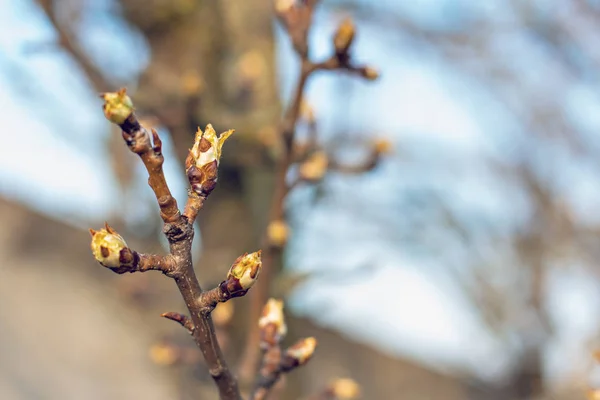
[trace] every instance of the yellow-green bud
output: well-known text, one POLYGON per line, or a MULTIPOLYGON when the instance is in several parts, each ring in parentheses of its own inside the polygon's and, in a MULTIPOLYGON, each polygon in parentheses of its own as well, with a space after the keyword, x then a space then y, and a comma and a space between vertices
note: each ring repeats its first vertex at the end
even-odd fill
POLYGON ((261 317, 258 323, 260 329, 264 330, 270 325, 275 326, 275 341, 278 342, 286 335, 287 331, 283 310, 284 305, 283 301, 272 298, 270 298, 263 308, 261 317))
POLYGON ((211 124, 208 124, 205 130, 198 129, 193 147, 190 152, 193 158, 193 162, 196 167, 199 168, 214 161, 218 164, 221 156, 222 147, 227 138, 231 136, 234 132, 233 129, 226 131, 217 136, 216 132, 211 124))
POLYGON ((339 26, 335 34, 334 39, 334 45, 337 53, 342 54, 347 53, 354 40, 355 34, 355 27, 353 21, 349 18, 345 18, 339 26))
POLYGON ((382 155, 391 153, 393 146, 391 142, 389 140, 385 139, 377 139, 373 141, 373 148, 376 153, 382 155))
POLYGON ((127 248, 127 245, 123 238, 107 224, 99 231, 90 230, 92 237, 91 246, 92 252, 96 260, 104 266, 110 268, 116 268, 121 265, 120 258, 120 254, 123 249, 127 248))
POLYGON ((329 162, 327 154, 323 151, 317 151, 311 155, 308 159, 301 164, 299 168, 299 174, 302 179, 306 181, 315 182, 321 180, 327 171, 328 166, 329 162))
POLYGON ((360 387, 354 380, 347 378, 340 378, 332 382, 330 386, 331 391, 335 398, 341 400, 352 400, 356 398, 360 395, 360 387))
POLYGON ((600 389, 589 389, 587 393, 587 399, 590 400, 600 400, 600 389))
POLYGON ((279 247, 283 247, 287 242, 289 235, 290 228, 284 220, 275 220, 270 222, 267 228, 267 236, 269 240, 270 244, 279 247))
POLYGON ((116 92, 103 93, 100 97, 104 99, 103 111, 106 118, 111 122, 119 125, 123 124, 128 117, 133 113, 134 109, 131 98, 126 93, 126 89, 123 88, 116 92))
POLYGON ((303 365, 307 363, 310 359, 314 353, 317 344, 317 340, 313 337, 309 337, 300 340, 286 350, 286 356, 294 359, 299 365, 303 365))
POLYGON ((233 134, 235 130, 229 130, 218 136, 210 123, 204 131, 198 129, 193 147, 190 151, 186 160, 186 169, 189 181, 194 192, 202 196, 207 196, 216 187, 218 166, 220 161, 222 147, 227 138, 233 134))
POLYGON ((259 251, 241 256, 236 260, 230 269, 227 276, 227 281, 234 281, 239 284, 240 288, 243 290, 247 290, 251 288, 258 278, 262 266, 261 257, 261 251, 259 251))
POLYGON ((378 79, 380 75, 378 71, 375 68, 371 67, 364 67, 361 72, 363 77, 368 80, 373 81, 378 79))

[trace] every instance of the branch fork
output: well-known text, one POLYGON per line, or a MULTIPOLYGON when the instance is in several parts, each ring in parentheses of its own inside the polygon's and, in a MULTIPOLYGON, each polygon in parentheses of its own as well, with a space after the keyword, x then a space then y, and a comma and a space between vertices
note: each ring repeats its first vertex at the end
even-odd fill
POLYGON ((279 380, 282 374, 290 372, 296 368, 306 364, 310 360, 314 353, 317 343, 316 339, 312 337, 302 339, 297 342, 285 350, 282 350, 281 343, 287 332, 283 311, 283 301, 270 298, 263 309, 262 315, 258 324, 261 334, 260 348, 263 352, 261 365, 250 400, 265 400, 274 386, 279 380))
MULTIPOLYGON (((163 170, 162 142, 156 130, 147 130, 136 117, 134 106, 125 89, 100 95, 104 101, 103 110, 107 119, 121 128, 124 141, 131 151, 139 156, 148 173, 148 182, 155 196, 164 225, 162 230, 169 242, 169 254, 165 256, 142 254, 128 247, 124 239, 108 225, 99 231, 90 230, 92 237, 92 253, 99 263, 117 273, 158 270, 174 280, 188 309, 189 315, 173 312, 163 313, 162 317, 175 321, 189 332, 200 349, 219 392, 220 400, 241 400, 238 382, 227 365, 218 342, 211 314, 217 304, 245 295, 263 272, 254 292, 250 318, 254 321, 259 320, 259 327, 250 331, 241 369, 242 376, 253 372, 260 358, 261 362, 251 399, 264 400, 281 375, 307 363, 315 351, 316 342, 315 338, 305 338, 285 350, 280 347, 287 330, 282 312, 283 303, 273 299, 267 300, 274 264, 280 256, 290 234, 285 213, 284 202, 291 188, 286 181, 287 172, 294 163, 307 161, 307 158, 299 157, 295 134, 307 83, 314 72, 324 70, 345 70, 372 81, 379 76, 375 68, 353 65, 350 55, 355 36, 355 29, 351 20, 345 20, 338 29, 333 39, 334 50, 331 57, 321 62, 312 62, 309 57, 308 34, 317 0, 275 0, 276 14, 286 29, 301 62, 300 74, 292 100, 279 124, 279 134, 284 144, 283 154, 277 162, 276 188, 273 195, 269 226, 264 238, 264 253, 257 252, 240 256, 232 265, 225 279, 218 286, 206 291, 202 290, 195 274, 191 256, 194 222, 206 199, 216 187, 222 146, 234 131, 230 129, 218 136, 210 123, 203 132, 199 128, 185 164, 185 170, 190 186, 186 203, 182 214, 166 182, 163 170)), ((311 150, 309 157, 312 164, 304 167, 303 179, 312 182, 320 180, 333 163, 317 147, 311 150)))
POLYGON ((165 256, 141 254, 129 248, 123 238, 107 224, 99 231, 90 230, 92 237, 91 247, 94 258, 104 266, 119 274, 127 272, 144 272, 148 270, 159 270, 174 280, 188 308, 189 316, 174 312, 163 313, 163 317, 179 323, 191 334, 204 357, 222 400, 241 400, 237 380, 229 370, 216 337, 215 329, 210 314, 217 302, 245 295, 258 277, 261 265, 260 252, 243 255, 236 260, 223 284, 207 292, 201 289, 193 267, 191 251, 194 232, 193 223, 205 200, 216 186, 218 165, 223 143, 234 131, 228 131, 218 137, 210 124, 203 133, 200 129, 189 155, 186 170, 190 183, 190 194, 182 215, 166 181, 163 170, 162 142, 157 132, 152 129, 150 134, 137 119, 132 102, 124 89, 115 92, 102 94, 104 113, 107 119, 121 128, 124 141, 131 151, 140 157, 149 175, 148 183, 154 193, 164 223, 163 232, 169 241, 170 253, 165 256))
MULTIPOLYGON (((290 38, 293 47, 300 59, 300 73, 290 102, 279 124, 279 135, 284 144, 283 154, 278 159, 276 167, 276 179, 267 229, 263 238, 263 278, 259 281, 252 297, 251 314, 252 322, 260 317, 261 309, 268 298, 275 265, 281 258, 283 248, 289 236, 290 232, 286 219, 285 201, 290 190, 301 182, 313 183, 321 180, 332 163, 323 151, 319 153, 313 136, 307 149, 312 151, 300 155, 300 161, 308 161, 301 156, 312 156, 308 165, 300 166, 303 175, 290 185, 287 181, 288 172, 294 163, 299 161, 298 147, 296 141, 296 128, 304 107, 306 112, 305 91, 310 78, 316 71, 346 71, 360 76, 370 81, 378 79, 379 75, 374 68, 367 66, 358 66, 352 63, 350 52, 355 41, 356 29, 351 19, 344 20, 337 30, 332 40, 334 49, 331 56, 324 61, 318 62, 312 61, 309 56, 308 34, 312 23, 313 11, 319 0, 275 0, 276 15, 290 38)), ((259 362, 260 331, 254 327, 247 338, 244 355, 241 362, 240 375, 245 382, 250 381, 259 362)), ((309 113, 308 123, 314 126, 314 117, 309 113)))

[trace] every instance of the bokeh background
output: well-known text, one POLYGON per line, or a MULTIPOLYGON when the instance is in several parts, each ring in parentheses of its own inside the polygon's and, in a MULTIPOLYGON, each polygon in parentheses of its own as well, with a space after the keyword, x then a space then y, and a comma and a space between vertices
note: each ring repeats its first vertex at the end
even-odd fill
MULTIPOLYGON (((382 77, 374 83, 339 73, 321 73, 310 82, 306 99, 313 107, 320 146, 344 165, 359 165, 369 158, 369 144, 385 139, 392 147, 369 172, 330 171, 319 184, 296 186, 287 202, 292 234, 273 293, 286 299, 291 339, 314 334, 321 343, 314 361, 287 377, 279 399, 298 399, 316 392, 334 377, 351 377, 362 385, 364 399, 582 399, 594 380, 593 351, 599 346, 600 126, 600 2, 593 0, 323 0, 317 11, 310 37, 314 60, 330 55, 332 33, 343 18, 352 16, 359 32, 352 51, 356 61, 377 67, 382 77)), ((90 256, 88 227, 99 228, 106 219, 140 251, 163 251, 157 210, 142 167, 103 116, 97 93, 127 86, 145 123, 156 127, 166 142, 167 176, 181 203, 187 192, 181 164, 197 127, 212 122, 219 131, 235 127, 237 135, 227 143, 218 186, 201 213, 196 269, 203 285, 218 283, 238 254, 256 249, 265 224, 272 189, 273 167, 263 156, 265 145, 276 156, 273 133, 297 76, 298 62, 282 29, 276 24, 270 0, 0 0, 0 399, 178 399, 217 398, 192 341, 181 328, 157 316, 162 312, 184 310, 174 285, 156 273, 117 276, 97 265, 90 256)), ((234 317, 220 332, 229 359, 235 365, 244 344, 246 300, 236 299, 234 317)), ((301 122, 298 134, 309 135, 311 127, 301 122)))

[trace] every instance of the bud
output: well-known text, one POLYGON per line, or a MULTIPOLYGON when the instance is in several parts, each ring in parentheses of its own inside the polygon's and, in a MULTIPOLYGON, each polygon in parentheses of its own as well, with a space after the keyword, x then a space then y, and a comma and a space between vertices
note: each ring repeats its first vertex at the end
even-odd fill
POLYGON ((373 81, 378 79, 380 75, 379 73, 375 68, 371 67, 366 67, 362 68, 361 73, 363 77, 364 78, 370 81, 373 81))
POLYGON ((326 172, 328 167, 328 159, 327 154, 323 151, 317 151, 311 155, 308 159, 301 164, 299 168, 299 173, 301 178, 306 181, 311 181, 313 182, 322 179, 326 172))
POLYGON ((267 228, 267 236, 270 244, 279 247, 283 247, 287 242, 289 235, 289 228, 287 224, 284 220, 275 220, 270 222, 267 228))
POLYGON ((150 358, 155 364, 165 366, 170 366, 175 364, 180 361, 181 355, 176 347, 167 343, 163 342, 152 345, 149 350, 149 354, 150 358))
POLYGON ((254 285, 260 273, 262 263, 261 262, 261 250, 248 254, 247 253, 237 258, 227 274, 227 279, 221 284, 224 291, 231 295, 242 295, 254 285))
POLYGON ((185 94, 189 96, 197 95, 201 93, 204 89, 205 83, 201 77, 196 70, 189 70, 183 74, 181 83, 182 89, 185 94))
POLYGON ((309 104, 306 100, 302 100, 301 104, 300 113, 303 119, 310 124, 314 124, 316 121, 314 110, 310 103, 309 104))
POLYGON ((378 154, 388 154, 390 153, 392 149, 392 145, 390 141, 385 139, 377 139, 373 141, 373 147, 374 151, 378 154))
POLYGON ((204 132, 198 129, 193 147, 190 151, 186 160, 186 169, 189 181, 194 191, 201 196, 207 196, 215 187, 217 180, 217 172, 221 154, 222 147, 227 138, 233 134, 234 130, 228 130, 217 137, 216 132, 210 123, 208 124, 204 132))
POLYGON ((126 89, 122 88, 117 92, 110 92, 101 94, 100 96, 104 101, 103 109, 105 117, 111 122, 119 125, 123 124, 128 117, 133 113, 134 109, 131 98, 126 93, 126 89))
POLYGON ((271 344, 277 343, 287 334, 287 328, 283 312, 284 302, 273 298, 270 298, 263 308, 261 317, 258 323, 259 327, 264 333, 269 325, 274 327, 273 335, 275 336, 268 342, 276 342, 271 344))
POLYGON ((331 382, 330 389, 334 397, 340 400, 351 400, 357 398, 360 394, 360 387, 354 380, 347 378, 341 378, 331 382))
POLYGON ((237 66, 238 68, 238 73, 241 78, 248 81, 255 81, 259 79, 265 72, 267 67, 265 59, 262 55, 258 50, 252 50, 245 53, 240 59, 237 66))
POLYGON ((592 389, 587 391, 587 399, 590 400, 600 400, 600 390, 598 389, 592 389))
POLYGON ((300 340, 286 350, 286 356, 296 361, 298 366, 306 364, 310 359, 314 353, 317 343, 316 339, 313 337, 309 337, 300 340))
POLYGON ((106 223, 105 228, 98 231, 90 230, 92 237, 91 246, 92 252, 96 260, 105 267, 114 268, 121 266, 120 255, 121 257, 121 251, 127 248, 127 245, 123 238, 106 223))
POLYGON ((333 40, 335 48, 337 54, 343 54, 347 53, 354 40, 355 34, 355 27, 353 21, 349 18, 345 18, 342 22, 337 29, 333 40))
POLYGON ((287 12, 293 8, 296 4, 296 0, 274 0, 275 9, 277 13, 282 14, 287 12))

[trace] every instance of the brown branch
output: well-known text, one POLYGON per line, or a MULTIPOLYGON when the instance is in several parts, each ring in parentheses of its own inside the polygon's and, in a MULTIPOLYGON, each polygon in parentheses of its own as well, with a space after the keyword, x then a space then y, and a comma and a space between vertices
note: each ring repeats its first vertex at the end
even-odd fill
POLYGON ((144 254, 139 253, 134 250, 129 248, 122 237, 112 228, 106 223, 104 228, 99 231, 90 229, 90 233, 92 237, 91 247, 93 255, 98 262, 107 268, 118 274, 138 272, 145 272, 151 270, 159 270, 166 274, 172 272, 175 266, 175 262, 172 256, 163 256, 144 254))
MULTIPOLYGON (((125 271, 130 273, 137 272, 145 272, 151 270, 157 270, 167 274, 174 268, 174 260, 170 255, 164 256, 149 254, 142 254, 132 251, 128 254, 123 254, 126 252, 121 252, 121 260, 124 261, 123 266, 124 268, 129 258, 134 264, 125 271), (140 261, 136 263, 137 259, 140 261)), ((123 272, 116 271, 113 269, 114 272, 123 273, 123 272)))
POLYGON ((194 222, 199 212, 203 205, 206 198, 198 195, 194 192, 190 190, 188 194, 188 199, 185 206, 183 215, 187 218, 190 223, 194 222))
MULTIPOLYGON (((190 161, 193 165, 186 166, 192 190, 186 209, 186 215, 181 215, 165 179, 162 167, 164 160, 161 149, 161 142, 156 131, 152 130, 152 138, 135 116, 131 100, 123 89, 115 93, 106 93, 102 96, 105 101, 103 109, 107 119, 121 127, 124 140, 131 151, 139 155, 149 174, 148 182, 156 197, 164 224, 163 231, 169 242, 170 254, 163 259, 157 259, 150 256, 146 258, 139 257, 140 262, 143 258, 148 265, 161 260, 169 260, 168 267, 161 269, 168 276, 173 278, 189 311, 189 319, 167 313, 171 319, 179 320, 187 327, 193 326, 191 333, 207 364, 210 373, 217 386, 221 400, 242 400, 237 381, 228 367, 216 337, 215 329, 210 314, 211 309, 206 308, 198 299, 202 298, 203 292, 193 269, 191 249, 194 234, 193 220, 202 206, 204 200, 216 184, 216 170, 222 144, 231 131, 217 139, 216 134, 204 136, 207 131, 196 137, 196 142, 190 154, 190 161), (217 154, 205 164, 207 156, 217 154), (206 138, 210 143, 201 142, 206 138), (195 174, 190 174, 191 166, 195 174)), ((101 237, 98 233, 94 234, 92 246, 96 259, 106 266, 114 270, 120 268, 123 250, 129 257, 126 261, 128 266, 136 264, 135 253, 129 251, 123 239, 107 227, 106 232, 102 232, 104 242, 94 245, 94 241, 99 242, 101 237), (109 255, 102 251, 102 246, 110 250, 109 255)), ((260 252, 238 258, 232 267, 226 281, 226 289, 238 295, 245 293, 257 278, 260 267, 260 252)))
POLYGON ((279 344, 268 348, 263 355, 263 362, 258 374, 254 389, 250 398, 252 400, 265 400, 273 387, 284 373, 288 373, 301 366, 307 363, 312 355, 316 342, 314 338, 306 338, 300 340, 284 352, 282 352, 279 344))
POLYGON ((250 397, 251 400, 265 400, 274 386, 280 378, 282 374, 290 372, 294 369, 307 363, 313 355, 316 345, 316 340, 313 338, 306 338, 299 341, 284 352, 281 349, 281 343, 287 331, 283 313, 283 302, 275 299, 269 299, 262 311, 262 315, 259 320, 260 338, 260 347, 263 351, 261 366, 257 374, 256 381, 250 397))
POLYGON ((282 374, 290 372, 305 364, 299 362, 297 358, 292 354, 294 347, 306 346, 306 341, 313 338, 302 339, 284 353, 283 355, 279 346, 271 348, 264 353, 263 358, 263 364, 259 372, 259 377, 256 382, 256 385, 250 397, 251 400, 265 400, 282 374))
POLYGON ((175 312, 169 312, 161 314, 161 317, 174 321, 178 323, 187 330, 192 335, 195 328, 194 325, 192 321, 188 316, 175 312))
POLYGON ((371 171, 378 165, 381 160, 381 153, 376 149, 372 149, 369 154, 366 160, 360 163, 354 164, 344 164, 332 158, 329 163, 328 169, 332 171, 348 174, 358 174, 371 171))
POLYGON ((142 126, 132 111, 122 123, 118 124, 122 130, 122 135, 129 149, 140 157, 149 175, 148 183, 154 193, 160 208, 161 217, 165 223, 170 223, 178 221, 181 218, 176 199, 172 195, 166 181, 163 170, 164 158, 162 152, 162 143, 156 130, 152 129, 152 141, 146 129, 142 126))
MULTIPOLYGON (((362 76, 370 80, 377 79, 378 75, 373 68, 353 65, 349 52, 354 36, 354 25, 346 23, 345 27, 340 26, 334 38, 335 52, 330 58, 322 62, 312 62, 309 58, 307 35, 312 21, 312 16, 317 0, 310 0, 301 5, 283 1, 276 3, 277 16, 286 29, 301 63, 300 72, 291 101, 283 116, 279 129, 284 145, 284 154, 278 161, 276 166, 275 187, 271 201, 268 226, 277 221, 285 221, 285 200, 288 193, 295 185, 288 185, 286 179, 288 171, 295 160, 294 147, 296 128, 300 115, 305 91, 310 78, 315 72, 325 70, 345 70, 362 76)), ((266 232, 263 238, 263 275, 251 297, 250 313, 250 321, 255 321, 260 317, 261 309, 269 296, 270 287, 274 277, 275 264, 280 261, 284 243, 274 243, 266 232)), ((239 369, 241 381, 248 382, 254 374, 260 354, 257 347, 260 339, 258 328, 251 325, 239 369)))
POLYGON ((282 372, 280 367, 281 359, 281 349, 279 346, 275 346, 268 349, 263 355, 263 363, 259 371, 258 378, 255 384, 250 400, 262 400, 266 399, 270 391, 278 380, 282 372))
POLYGON ((195 327, 193 334, 194 340, 200 349, 207 364, 210 373, 218 388, 221 400, 240 400, 241 398, 236 380, 229 369, 223 355, 217 340, 214 326, 209 313, 203 313, 198 304, 195 300, 201 295, 202 291, 194 272, 191 262, 191 243, 178 246, 173 246, 176 254, 187 254, 183 259, 183 269, 182 273, 174 277, 179 290, 190 312, 191 317, 195 327))
MULTIPOLYGON (((279 131, 284 143, 284 154, 278 161, 276 166, 275 187, 271 200, 271 207, 269 215, 269 223, 285 220, 285 212, 284 203, 289 190, 286 180, 287 173, 294 159, 293 153, 295 130, 300 113, 304 92, 310 76, 315 70, 313 65, 308 58, 307 32, 312 19, 313 5, 305 7, 294 7, 283 10, 278 10, 278 16, 288 31, 296 51, 301 58, 301 69, 292 100, 285 113, 279 127, 279 131)), ((259 319, 263 305, 266 303, 274 273, 275 264, 281 257, 282 244, 275 244, 270 241, 266 232, 263 238, 263 275, 251 297, 250 314, 250 321, 255 321, 259 319)), ((251 324, 239 370, 241 379, 246 382, 250 381, 254 375, 260 354, 258 348, 260 333, 255 326, 251 324)))
POLYGON ((216 288, 203 292, 196 301, 202 312, 208 314, 214 310, 218 303, 225 302, 233 298, 244 296, 247 292, 256 282, 260 273, 262 265, 261 256, 261 250, 254 253, 245 254, 237 258, 231 267, 227 275, 227 279, 220 283, 216 288))
MULTIPOLYGON (((260 268, 260 252, 241 256, 230 269, 226 279, 217 287, 204 293, 196 277, 192 262, 191 251, 194 232, 193 223, 206 199, 216 185, 221 149, 224 142, 234 131, 228 131, 218 136, 210 124, 204 132, 197 132, 194 144, 186 160, 186 172, 191 186, 186 206, 182 216, 164 177, 161 141, 155 129, 150 133, 142 126, 134 113, 131 101, 123 89, 118 92, 103 94, 105 116, 123 130, 122 135, 129 149, 140 157, 149 174, 148 182, 156 197, 164 224, 163 231, 170 245, 170 255, 162 259, 147 258, 146 264, 158 266, 168 276, 174 279, 189 311, 190 318, 170 312, 165 317, 175 320, 188 328, 201 351, 222 400, 241 400, 238 383, 228 368, 217 339, 211 313, 217 304, 234 297, 243 296, 256 281, 260 268)), ((296 128, 307 83, 314 72, 321 70, 345 70, 360 74, 369 79, 377 78, 374 71, 366 67, 355 67, 350 61, 349 51, 354 35, 354 25, 347 23, 339 29, 334 40, 336 52, 330 59, 320 63, 309 61, 307 36, 316 0, 309 0, 300 5, 293 5, 284 10, 278 8, 279 16, 286 26, 294 47, 301 59, 301 71, 292 100, 282 119, 279 130, 284 143, 285 150, 277 165, 276 188, 273 194, 269 226, 278 223, 286 228, 284 201, 290 189, 286 182, 286 175, 294 160, 294 144, 296 128)), ((261 319, 261 331, 251 328, 242 373, 251 374, 257 364, 259 343, 264 351, 262 363, 252 395, 252 399, 264 399, 282 374, 306 363, 313 354, 316 344, 315 338, 303 339, 282 353, 279 342, 284 333, 280 328, 261 319)), ((141 257, 128 249, 123 239, 107 228, 106 245, 93 247, 96 258, 106 266, 118 272, 122 266, 140 265, 141 257)), ((287 235, 269 235, 269 230, 264 234, 265 253, 265 273, 253 301, 250 315, 258 319, 259 311, 268 293, 275 263, 279 260, 287 235)))

